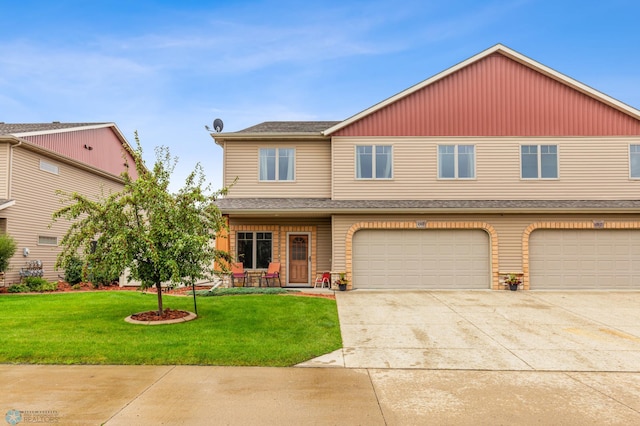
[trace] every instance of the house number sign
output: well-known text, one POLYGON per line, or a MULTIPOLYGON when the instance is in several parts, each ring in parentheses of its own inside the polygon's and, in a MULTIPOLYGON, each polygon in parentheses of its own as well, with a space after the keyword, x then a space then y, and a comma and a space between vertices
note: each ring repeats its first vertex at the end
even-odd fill
POLYGON ((598 220, 600 221, 593 221, 593 227, 596 229, 603 229, 604 227, 605 222, 602 220, 598 220))
POLYGON ((427 222, 425 221, 416 221, 416 228, 421 229, 425 229, 427 224, 427 222))

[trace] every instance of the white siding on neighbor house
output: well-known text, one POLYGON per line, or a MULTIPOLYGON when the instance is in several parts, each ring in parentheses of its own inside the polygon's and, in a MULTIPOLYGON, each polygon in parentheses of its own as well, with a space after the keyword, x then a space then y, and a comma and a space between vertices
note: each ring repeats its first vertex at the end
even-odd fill
POLYGON ((12 198, 16 200, 15 205, 0 212, 0 218, 6 218, 7 233, 17 240, 18 249, 10 264, 10 269, 7 273, 6 284, 20 281, 19 272, 27 261, 42 260, 46 279, 55 280, 59 275, 64 275, 64 271, 55 271, 54 267, 57 256, 61 249, 59 245, 70 223, 63 219, 54 223, 51 215, 62 207, 61 196, 56 194, 56 190, 71 192, 75 191, 88 196, 98 196, 102 190, 106 194, 121 190, 123 185, 114 181, 22 148, 13 149, 12 198), (54 174, 40 170, 40 163, 42 159, 59 167, 59 174, 54 174), (39 237, 57 237, 58 246, 40 244, 39 237), (23 248, 29 248, 30 253, 28 257, 23 257, 23 248))
POLYGON ((244 141, 226 141, 224 148, 224 160, 225 164, 223 185, 228 186, 238 177, 237 183, 229 189, 229 197, 238 198, 330 198, 331 176, 330 141, 266 142, 259 143, 244 141), (259 181, 259 148, 295 148, 295 180, 291 182, 269 182, 259 181))
POLYGON ((337 137, 333 138, 333 198, 337 200, 350 199, 444 200, 459 199, 473 200, 528 199, 637 199, 640 191, 640 180, 629 179, 629 145, 640 143, 640 137, 579 138, 518 138, 402 137, 351 138, 337 137), (549 144, 558 146, 559 178, 550 180, 524 180, 520 178, 520 145, 549 144), (393 180, 355 180, 355 145, 385 144, 393 146, 393 180), (475 145, 476 167, 476 178, 460 180, 452 179, 437 179, 437 147, 441 144, 456 144, 475 145))

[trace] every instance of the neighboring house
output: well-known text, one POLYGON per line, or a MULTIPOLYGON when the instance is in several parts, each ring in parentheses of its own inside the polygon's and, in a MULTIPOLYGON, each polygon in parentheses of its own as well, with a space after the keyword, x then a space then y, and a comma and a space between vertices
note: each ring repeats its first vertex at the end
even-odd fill
POLYGON ((211 134, 224 151, 223 185, 238 181, 218 204, 229 223, 229 238, 218 238, 218 247, 227 249, 250 269, 263 269, 271 259, 282 262, 283 286, 311 286, 317 271, 346 272, 352 288, 504 289, 503 277, 511 272, 523 278, 523 289, 640 289, 640 111, 620 102, 504 46, 497 45, 341 122, 267 122, 236 132, 211 134))
POLYGON ((65 273, 54 269, 56 258, 61 249, 58 245, 69 227, 66 219, 52 223, 52 214, 62 207, 61 196, 56 194, 57 190, 82 193, 87 196, 97 196, 121 190, 124 186, 120 175, 130 165, 130 172, 135 179, 136 174, 130 145, 114 123, 54 123, 16 124, 0 123, 0 232, 9 234, 16 240, 18 249, 5 276, 5 285, 20 281, 20 271, 30 262, 40 261, 46 279, 54 280, 65 273))

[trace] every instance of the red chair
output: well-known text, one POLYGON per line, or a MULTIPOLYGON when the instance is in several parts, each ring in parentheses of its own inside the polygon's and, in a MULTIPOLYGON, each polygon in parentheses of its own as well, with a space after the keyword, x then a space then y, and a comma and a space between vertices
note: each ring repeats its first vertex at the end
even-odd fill
POLYGON ((317 287, 319 284, 321 288, 324 288, 325 283, 329 289, 330 287, 331 289, 331 274, 328 272, 324 272, 322 273, 318 273, 314 284, 314 288, 318 288, 317 287))
POLYGON ((238 280, 242 280, 242 286, 245 286, 247 281, 248 275, 246 271, 244 270, 243 263, 241 262, 236 262, 238 263, 233 263, 231 269, 232 269, 231 278, 232 283, 232 287, 235 287, 234 281, 237 279, 238 280))
POLYGON ((267 271, 263 272, 260 278, 260 287, 263 279, 264 279, 266 283, 266 287, 269 287, 269 280, 273 280, 277 279, 281 288, 282 286, 280 278, 280 262, 270 262, 267 271))

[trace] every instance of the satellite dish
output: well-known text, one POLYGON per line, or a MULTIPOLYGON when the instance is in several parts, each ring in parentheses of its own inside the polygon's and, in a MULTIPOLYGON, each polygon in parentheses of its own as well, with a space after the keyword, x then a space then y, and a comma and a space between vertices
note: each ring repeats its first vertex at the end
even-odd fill
POLYGON ((223 122, 221 119, 217 118, 213 121, 213 127, 216 132, 221 132, 223 128, 223 122))

